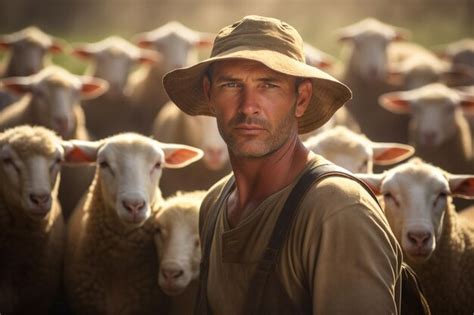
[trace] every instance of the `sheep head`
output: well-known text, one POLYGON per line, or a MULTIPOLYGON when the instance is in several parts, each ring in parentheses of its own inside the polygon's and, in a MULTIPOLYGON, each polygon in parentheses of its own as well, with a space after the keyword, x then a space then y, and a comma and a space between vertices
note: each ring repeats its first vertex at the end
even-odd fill
POLYGON ((100 192, 107 211, 113 211, 124 225, 141 226, 151 214, 151 208, 161 200, 161 193, 159 189, 159 182, 163 168, 179 168, 184 167, 202 158, 202 150, 185 145, 161 143, 152 139, 133 133, 115 135, 100 141, 88 141, 72 140, 71 145, 66 152, 66 161, 71 164, 84 163, 96 163, 96 179, 100 188, 100 192))

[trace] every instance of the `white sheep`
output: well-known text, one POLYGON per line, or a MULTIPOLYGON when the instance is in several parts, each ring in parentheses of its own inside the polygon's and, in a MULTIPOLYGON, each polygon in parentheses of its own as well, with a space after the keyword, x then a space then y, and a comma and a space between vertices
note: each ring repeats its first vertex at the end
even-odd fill
POLYGON ((153 130, 153 137, 160 141, 167 142, 181 143, 200 148, 204 151, 203 159, 184 169, 172 169, 163 171, 163 182, 161 188, 164 196, 169 196, 180 190, 187 191, 191 191, 203 189, 208 190, 212 185, 231 171, 227 148, 219 133, 215 117, 205 116, 190 116, 179 109, 175 104, 169 101, 162 109, 155 119, 153 130))
POLYGON ((474 309, 474 274, 471 269, 474 264, 474 222, 461 214, 456 213, 451 197, 474 198, 474 175, 453 175, 441 169, 428 164, 418 159, 413 159, 408 162, 398 166, 382 174, 362 174, 358 176, 369 184, 378 194, 383 195, 385 212, 390 225, 404 252, 404 259, 413 267, 419 278, 433 314, 470 314, 474 309))
POLYGON ((168 295, 172 296, 171 300, 170 313, 177 314, 191 314, 193 311, 197 290, 197 279, 199 275, 199 266, 201 257, 201 253, 198 224, 200 205, 207 191, 193 191, 195 192, 180 193, 166 200, 154 219, 157 232, 154 237, 160 264, 158 278, 158 283, 162 290, 168 295))
MULTIPOLYGON (((16 76, 26 76, 34 74, 42 70, 47 62, 47 53, 62 53, 66 45, 62 40, 53 37, 43 32, 37 27, 32 26, 14 33, 0 36, 0 49, 6 50, 10 53, 0 68, 0 78, 16 76)), ((5 91, 0 90, 0 110, 16 100, 15 96, 5 91)))
POLYGON ((120 132, 129 131, 134 131, 135 127, 133 123, 131 102, 124 92, 129 76, 135 65, 140 64, 152 64, 158 62, 159 56, 156 52, 143 50, 123 39, 116 36, 110 36, 103 40, 95 43, 85 44, 75 44, 73 50, 73 54, 91 62, 85 74, 105 80, 109 85, 108 91, 99 97, 88 101, 84 102, 83 107, 86 119, 87 128, 93 136, 100 139, 120 132), (113 117, 113 119, 103 119, 106 117, 113 117))
POLYGON ((459 92, 439 83, 433 83, 420 88, 408 91, 388 93, 381 96, 379 102, 385 108, 397 114, 407 114, 411 117, 410 128, 410 143, 414 146, 418 156, 450 172, 461 173, 472 171, 473 167, 471 131, 462 111, 472 112, 474 105, 474 97, 459 92))
MULTIPOLYGON (((0 130, 23 124, 40 125, 53 130, 65 140, 74 139, 88 140, 89 136, 84 120, 84 114, 80 104, 81 99, 97 97, 107 89, 107 83, 101 79, 74 75, 62 68, 55 66, 50 66, 33 75, 26 77, 15 77, 2 80, 3 85, 12 91, 25 94, 21 99, 0 112, 0 130)), ((92 168, 88 167, 73 168, 67 167, 63 169, 59 196, 65 217, 67 218, 89 184, 93 175, 92 168)))
POLYGON ((143 67, 131 75, 127 91, 136 107, 137 124, 142 128, 141 132, 147 134, 150 132, 154 118, 161 108, 169 99, 162 85, 162 78, 164 74, 171 70, 193 64, 198 61, 198 54, 197 47, 208 47, 212 44, 213 36, 209 34, 190 29, 178 22, 172 21, 152 31, 139 34, 135 36, 134 40, 140 47, 154 50, 159 52, 162 57, 160 62, 147 68, 143 67))
POLYGON ((159 143, 155 140, 137 134, 127 133, 110 137, 100 141, 71 141, 72 147, 65 159, 70 163, 96 162, 95 177, 86 196, 75 210, 68 224, 68 237, 65 264, 65 284, 69 303, 75 314, 153 314, 166 313, 166 300, 157 283, 158 265, 153 238, 153 220, 148 220, 160 207, 162 200, 159 184, 162 168, 177 168, 186 166, 202 157, 202 150, 183 145, 159 143))
POLYGON ((372 173, 374 164, 381 165, 389 165, 397 163, 411 156, 414 152, 414 148, 408 145, 392 143, 373 142, 364 135, 357 134, 342 126, 339 126, 323 132, 306 140, 304 143, 306 147, 315 153, 319 154, 336 164, 345 168, 354 173, 372 173))
POLYGON ((19 126, 0 133, 0 286, 0 313, 5 314, 47 314, 58 297, 61 278, 62 261, 65 239, 64 223, 61 214, 61 208, 57 199, 60 166, 64 155, 63 141, 51 131, 42 127, 19 126))
POLYGON ((58 66, 50 66, 31 76, 6 78, 0 81, 3 86, 13 92, 24 95, 21 99, 0 112, 0 130, 23 124, 40 125, 56 131, 64 139, 88 139, 88 134, 84 122, 84 115, 80 105, 80 99, 96 97, 105 92, 108 86, 106 82, 100 79, 88 77, 79 77, 58 66))
POLYGON ((346 27, 339 31, 339 40, 350 44, 351 50, 341 80, 350 87, 353 93, 353 99, 346 105, 349 111, 360 125, 361 131, 374 141, 385 141, 406 143, 407 139, 406 128, 408 121, 405 117, 397 116, 377 106, 377 98, 382 94, 390 91, 391 87, 386 81, 389 65, 389 56, 388 49, 392 42, 405 38, 408 31, 386 24, 372 18, 368 18, 357 23, 346 27))

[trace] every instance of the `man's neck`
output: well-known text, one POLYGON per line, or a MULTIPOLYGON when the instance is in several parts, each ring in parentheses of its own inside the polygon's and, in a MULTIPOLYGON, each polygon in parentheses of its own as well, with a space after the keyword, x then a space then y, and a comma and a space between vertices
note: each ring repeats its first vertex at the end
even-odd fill
POLYGON ((231 154, 230 158, 236 182, 236 188, 229 197, 228 204, 228 220, 231 227, 237 225, 241 220, 252 212, 265 198, 287 186, 300 174, 313 154, 307 150, 297 136, 296 136, 276 151, 262 158, 242 158, 236 157, 231 154))

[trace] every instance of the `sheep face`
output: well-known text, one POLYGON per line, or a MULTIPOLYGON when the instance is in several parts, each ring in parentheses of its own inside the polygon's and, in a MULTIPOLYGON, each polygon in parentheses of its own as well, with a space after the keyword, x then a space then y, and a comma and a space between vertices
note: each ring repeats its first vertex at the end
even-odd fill
POLYGON ((97 159, 98 169, 103 198, 109 209, 115 209, 117 215, 125 224, 141 226, 149 217, 151 213, 150 206, 156 202, 157 191, 160 177, 161 177, 165 156, 162 149, 150 142, 145 144, 137 143, 111 141, 105 144, 99 151, 97 159))
POLYGON ((34 27, 29 27, 19 32, 4 36, 0 40, 0 48, 5 48, 11 50, 11 55, 7 72, 7 76, 27 76, 39 72, 44 66, 44 60, 47 53, 50 52, 56 53, 62 51, 62 45, 59 40, 53 38, 34 27))
POLYGON ((183 292, 192 280, 197 278, 199 274, 199 266, 201 255, 198 227, 198 211, 190 209, 175 209, 171 208, 158 214, 156 221, 159 233, 154 236, 155 243, 160 259, 160 263, 158 281, 159 285, 165 293, 172 296, 177 295, 183 292))
POLYGON ((163 167, 174 168, 183 167, 200 159, 203 154, 201 150, 189 146, 174 144, 165 144, 137 134, 127 133, 118 135, 96 142, 73 140, 66 154, 66 162, 71 163, 97 162, 96 178, 99 182, 100 192, 107 211, 113 211, 124 224, 133 227, 141 226, 150 215, 152 206, 162 198, 158 186, 163 167))
POLYGON ((425 163, 418 159, 413 159, 406 163, 398 166, 382 174, 356 175, 368 183, 376 193, 383 195, 385 212, 392 230, 399 241, 404 251, 406 259, 411 262, 418 263, 424 262, 432 255, 443 232, 443 222, 445 214, 451 202, 451 195, 464 198, 472 198, 474 194, 474 177, 469 175, 451 175, 434 166, 425 163))
POLYGON ((49 213, 54 198, 53 193, 59 184, 58 175, 63 157, 64 151, 60 141, 49 131, 40 133, 36 132, 32 127, 18 127, 10 130, 9 134, 10 138, 8 142, 4 144, 0 144, 0 176, 4 182, 3 186, 5 191, 1 192, 9 205, 20 205, 19 208, 26 212, 23 214, 32 219, 42 219, 49 213), (44 137, 50 133, 51 138, 44 137), (21 128, 28 131, 23 132, 21 128))
POLYGON ((109 83, 108 95, 112 95, 123 94, 129 75, 133 68, 138 63, 153 63, 158 61, 159 55, 151 51, 146 52, 133 45, 121 38, 113 36, 93 44, 86 44, 78 45, 73 49, 73 54, 81 58, 87 59, 93 61, 93 66, 88 73, 95 77, 101 78, 109 83))
POLYGON ((155 50, 163 55, 163 60, 162 67, 165 72, 178 68, 181 68, 197 61, 197 53, 193 48, 200 46, 208 46, 213 43, 210 35, 192 30, 177 22, 173 21, 162 26, 153 31, 142 34, 137 36, 137 41, 138 45, 144 48, 150 48, 155 50))
POLYGON ((39 73, 34 76, 10 78, 3 80, 4 86, 14 92, 19 93, 30 93, 31 97, 30 107, 34 114, 34 120, 29 123, 47 127, 55 131, 64 138, 69 138, 74 131, 77 123, 74 108, 80 105, 80 98, 95 97, 105 92, 108 86, 106 82, 100 79, 80 77, 73 75, 61 68, 53 66, 44 69, 39 73))
POLYGON ((442 173, 427 165, 421 168, 410 165, 404 165, 390 171, 381 185, 381 192, 384 197, 386 216, 404 251, 410 260, 417 262, 427 260, 436 248, 436 243, 439 239, 442 231, 442 223, 448 200, 449 185, 442 173))
POLYGON ((202 129, 201 142, 200 148, 204 151, 203 161, 205 165, 209 170, 216 171, 221 169, 228 163, 229 159, 228 152, 226 144, 220 135, 215 117, 205 116, 196 116, 202 129))

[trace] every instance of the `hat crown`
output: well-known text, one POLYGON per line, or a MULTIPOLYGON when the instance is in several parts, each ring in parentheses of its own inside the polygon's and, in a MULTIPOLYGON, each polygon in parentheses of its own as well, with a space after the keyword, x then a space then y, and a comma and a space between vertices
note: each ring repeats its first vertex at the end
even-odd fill
POLYGON ((303 41, 297 30, 290 25, 277 19, 253 15, 245 17, 241 20, 220 30, 215 39, 211 55, 213 57, 244 47, 247 49, 258 50, 270 50, 278 52, 301 62, 305 62, 303 46, 303 41))

